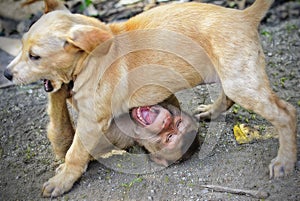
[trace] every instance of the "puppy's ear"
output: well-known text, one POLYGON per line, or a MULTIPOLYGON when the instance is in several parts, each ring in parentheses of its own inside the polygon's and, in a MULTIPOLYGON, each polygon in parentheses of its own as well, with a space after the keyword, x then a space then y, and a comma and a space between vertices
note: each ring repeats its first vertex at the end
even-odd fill
MULTIPOLYGON (((88 53, 92 52, 97 46, 112 38, 112 34, 104 30, 100 29, 99 28, 87 25, 75 25, 70 31, 69 37, 67 41, 71 44, 80 49, 88 53)), ((103 44, 103 48, 109 48, 109 46, 103 44)))
MULTIPOLYGON (((64 5, 62 1, 58 0, 44 0, 45 5, 44 12, 45 13, 46 13, 56 10, 65 10, 69 12, 69 11, 64 5)), ((38 1, 41 1, 39 0, 26 0, 23 4, 22 2, 22 6, 26 6, 38 1)))

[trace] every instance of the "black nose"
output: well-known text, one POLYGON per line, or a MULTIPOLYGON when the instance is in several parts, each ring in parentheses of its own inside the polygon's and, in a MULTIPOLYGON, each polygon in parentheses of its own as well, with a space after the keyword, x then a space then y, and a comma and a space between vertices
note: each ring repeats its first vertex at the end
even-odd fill
POLYGON ((4 72, 4 75, 7 79, 11 81, 13 79, 13 75, 11 73, 7 68, 4 72))

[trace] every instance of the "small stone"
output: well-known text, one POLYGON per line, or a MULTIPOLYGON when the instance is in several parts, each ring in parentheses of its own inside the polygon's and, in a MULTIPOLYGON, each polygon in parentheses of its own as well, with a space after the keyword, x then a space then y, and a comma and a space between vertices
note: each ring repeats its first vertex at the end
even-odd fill
POLYGON ((98 10, 95 8, 93 4, 89 5, 84 11, 84 15, 91 16, 98 16, 99 14, 98 10))
POLYGON ((118 8, 118 7, 130 5, 135 4, 141 1, 142 0, 121 0, 117 3, 116 7, 118 8))

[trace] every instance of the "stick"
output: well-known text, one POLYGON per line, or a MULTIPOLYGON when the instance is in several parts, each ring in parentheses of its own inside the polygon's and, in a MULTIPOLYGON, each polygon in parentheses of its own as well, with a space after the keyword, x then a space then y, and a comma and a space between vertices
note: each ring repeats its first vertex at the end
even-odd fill
POLYGON ((269 197, 269 193, 264 191, 256 190, 249 190, 237 189, 226 187, 215 185, 200 185, 200 187, 205 188, 211 189, 218 192, 225 192, 234 194, 243 195, 251 196, 255 198, 261 199, 265 199, 265 198, 269 197))
POLYGON ((0 82, 0 89, 8 87, 14 85, 12 82, 10 83, 5 83, 1 84, 0 82))

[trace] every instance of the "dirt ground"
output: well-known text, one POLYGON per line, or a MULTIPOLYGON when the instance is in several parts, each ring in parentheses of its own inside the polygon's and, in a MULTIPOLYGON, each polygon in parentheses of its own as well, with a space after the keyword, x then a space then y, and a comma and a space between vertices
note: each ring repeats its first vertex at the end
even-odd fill
MULTIPOLYGON (((144 173, 140 171, 131 171, 133 164, 126 156, 114 156, 102 163, 92 162, 89 166, 87 171, 75 185, 71 191, 63 196, 53 200, 244 200, 269 200, 276 201, 289 200, 293 201, 300 200, 300 156, 298 152, 298 161, 296 169, 290 176, 280 179, 270 180, 268 176, 268 164, 276 156, 278 148, 278 139, 259 140, 248 144, 238 145, 233 137, 233 126, 238 123, 245 123, 253 127, 258 126, 263 133, 269 132, 270 124, 258 116, 235 105, 230 111, 214 122, 199 122, 199 135, 203 136, 206 140, 203 146, 211 145, 207 153, 202 148, 190 159, 182 163, 173 165, 150 173, 144 173), (205 184, 219 185, 225 187, 249 190, 260 190, 270 194, 267 198, 255 198, 251 196, 234 194, 226 192, 219 192, 201 187, 205 184)), ((54 160, 49 141, 46 136, 46 129, 48 118, 46 113, 47 95, 40 82, 26 86, 12 86, 0 89, 0 200, 47 200, 41 197, 41 185, 55 174, 55 169, 59 163, 54 160)), ((261 38, 267 61, 267 70, 273 89, 282 99, 286 100, 295 106, 300 115, 300 26, 299 15, 293 15, 294 11, 300 8, 300 1, 281 4, 273 8, 260 28, 261 38), (283 14, 277 14, 284 9, 288 11, 288 16, 283 18, 283 14)), ((195 87, 194 89, 181 92, 177 95, 185 109, 190 113, 198 104, 209 103, 217 94, 217 85, 212 85, 195 87)), ((0 50, 0 74, 13 57, 0 50)), ((300 133, 298 129, 298 147, 300 146, 300 133)), ((132 150, 137 153, 142 151, 138 149, 132 150)), ((298 128, 300 123, 298 114, 298 128)))

